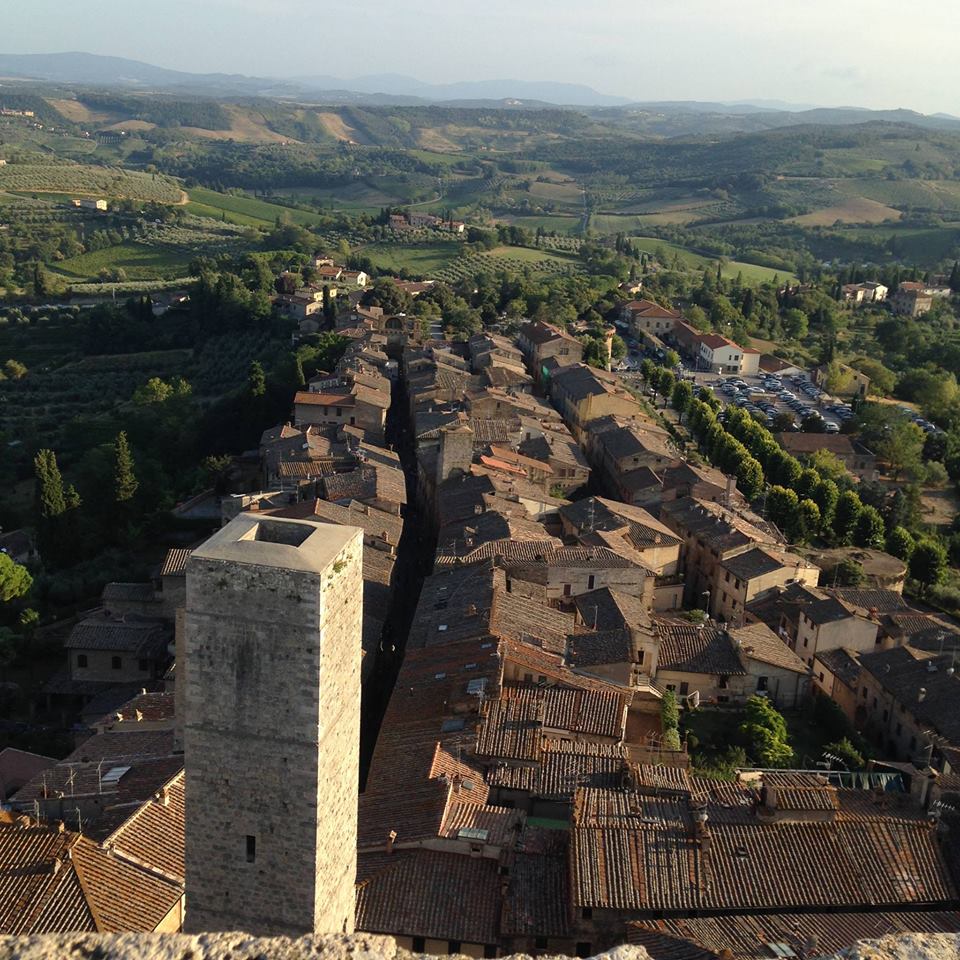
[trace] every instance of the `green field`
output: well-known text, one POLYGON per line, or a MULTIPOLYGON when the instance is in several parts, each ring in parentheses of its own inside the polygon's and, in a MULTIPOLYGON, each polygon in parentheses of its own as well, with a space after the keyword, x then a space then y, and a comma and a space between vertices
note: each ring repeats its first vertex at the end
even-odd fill
POLYGON ((581 222, 581 216, 542 215, 544 216, 509 215, 496 218, 498 222, 502 222, 524 228, 534 233, 539 226, 546 231, 566 235, 572 235, 578 232, 581 222))
POLYGON ((196 187, 189 191, 190 202, 186 205, 189 212, 199 216, 222 220, 244 226, 263 227, 272 227, 278 218, 305 226, 315 225, 318 221, 318 215, 309 211, 294 209, 250 197, 225 194, 204 188, 196 187))
POLYGON ((53 270, 72 279, 93 279, 98 277, 101 270, 123 268, 129 280, 150 280, 185 276, 188 271, 188 265, 192 255, 186 251, 177 251, 162 247, 152 246, 132 241, 128 241, 121 244, 86 253, 52 265, 53 270))
MULTIPOLYGON (((630 242, 644 252, 653 253, 659 249, 664 251, 670 260, 675 253, 684 269, 700 271, 706 269, 715 270, 718 260, 653 237, 631 237, 630 242)), ((784 281, 797 279, 786 270, 780 270, 739 261, 725 261, 722 271, 725 278, 734 279, 741 273, 745 281, 757 283, 770 282, 776 277, 784 281)))
POLYGON ((362 248, 360 252, 364 256, 369 257, 377 268, 397 272, 405 270, 412 275, 427 276, 432 272, 442 268, 456 258, 461 246, 457 241, 439 241, 434 243, 405 246, 398 244, 373 244, 362 248))

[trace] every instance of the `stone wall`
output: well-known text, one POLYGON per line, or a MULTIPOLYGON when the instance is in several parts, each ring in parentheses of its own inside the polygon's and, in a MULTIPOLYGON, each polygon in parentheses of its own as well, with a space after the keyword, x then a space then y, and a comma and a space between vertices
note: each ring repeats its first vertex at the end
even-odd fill
MULTIPOLYGON (((25 937, 0 936, 0 960, 177 960, 413 960, 422 956, 400 949, 392 938, 369 935, 264 939, 236 933, 220 933, 195 936, 135 934, 53 934, 25 937)), ((908 934, 862 942, 843 952, 835 960, 960 960, 960 936, 943 934, 932 935, 908 934)), ((651 960, 643 947, 620 946, 600 956, 608 960, 651 960)), ((506 960, 521 960, 521 955, 506 960)), ((539 960, 556 960, 542 956, 539 960)))

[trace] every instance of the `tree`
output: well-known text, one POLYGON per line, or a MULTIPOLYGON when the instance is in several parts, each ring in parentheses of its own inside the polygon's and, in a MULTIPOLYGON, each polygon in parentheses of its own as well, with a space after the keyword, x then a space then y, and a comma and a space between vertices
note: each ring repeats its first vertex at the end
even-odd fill
POLYGON ((874 506, 864 505, 858 514, 853 535, 854 544, 861 547, 882 549, 885 539, 885 526, 882 516, 874 506))
POLYGON ((773 706, 766 697, 752 696, 746 703, 744 722, 740 725, 740 731, 747 741, 749 752, 758 765, 765 767, 787 767, 792 763, 794 754, 789 742, 789 737, 785 719, 773 706))
POLYGON ((20 598, 26 595, 32 586, 33 580, 27 568, 17 563, 5 553, 0 552, 0 602, 6 603, 20 598))
POLYGON ((843 486, 849 482, 849 474, 844 464, 837 455, 825 449, 816 451, 808 457, 808 465, 813 469, 825 480, 830 480, 838 486, 843 486))
POLYGON ((784 412, 780 412, 775 415, 771 429, 775 433, 786 432, 791 430, 795 424, 795 420, 792 414, 784 412))
POLYGON ((41 524, 51 521, 65 512, 66 506, 62 477, 53 450, 43 449, 37 453, 34 461, 37 484, 37 512, 41 524))
POLYGON ((851 557, 844 557, 837 565, 834 571, 835 580, 838 586, 857 587, 862 585, 865 581, 865 574, 863 566, 856 560, 851 557))
POLYGON ((861 770, 865 765, 864 758, 847 737, 838 741, 825 744, 823 750, 824 754, 832 754, 841 762, 846 770, 861 770))
POLYGON ((849 390, 853 382, 853 375, 851 371, 840 364, 835 360, 831 360, 827 365, 822 381, 824 389, 831 394, 841 394, 849 390))
POLYGON ((916 544, 915 538, 909 531, 901 526, 895 526, 889 532, 886 539, 886 551, 892 555, 908 563, 916 544))
POLYGON ((125 431, 121 431, 116 438, 115 447, 115 464, 114 481, 115 499, 118 504, 128 504, 133 498, 139 485, 135 474, 133 458, 125 431))
POLYGON ((817 504, 820 510, 822 525, 824 529, 832 526, 836 508, 840 496, 838 487, 832 480, 824 479, 811 491, 811 497, 817 504))
POLYGON ((876 396, 888 396, 893 392, 896 385, 896 376, 894 372, 883 365, 879 360, 869 357, 860 357, 851 361, 850 365, 870 378, 869 394, 876 396))
POLYGON ((746 456, 740 460, 735 472, 738 488, 745 498, 752 501, 761 493, 764 483, 764 475, 760 462, 752 456, 746 456))
POLYGON ((680 416, 681 421, 693 397, 693 388, 689 381, 685 380, 680 380, 674 386, 671 397, 671 403, 680 416))
POLYGON ((173 394, 173 388, 159 377, 153 377, 148 380, 146 384, 136 389, 133 396, 134 403, 140 406, 163 403, 173 394))
POLYGON ((799 501, 797 495, 793 490, 777 485, 769 487, 766 502, 766 512, 769 517, 785 534, 789 539, 793 539, 798 523, 798 511, 799 501))
POLYGON ((802 340, 807 336, 808 328, 808 319, 806 314, 800 309, 792 308, 785 311, 782 318, 784 332, 788 338, 796 340, 802 340))
POLYGON ((880 459, 889 465, 893 479, 897 480, 903 471, 914 472, 922 466, 925 434, 917 425, 907 420, 905 416, 900 416, 891 420, 881 434, 872 444, 873 450, 880 459))
POLYGON ((663 360, 664 366, 671 370, 672 370, 679 364, 680 360, 679 354, 675 350, 669 349, 665 352, 664 362, 663 360))
POLYGON ((859 496, 854 491, 847 491, 839 496, 833 522, 833 531, 838 542, 843 545, 847 545, 852 541, 856 528, 858 519, 863 506, 859 496))
POLYGON ((925 593, 929 588, 942 582, 946 576, 948 561, 946 550, 940 542, 926 537, 917 543, 911 555, 908 565, 910 576, 917 581, 921 588, 921 593, 925 593))
POLYGON ((821 528, 821 516, 820 509, 816 502, 811 499, 801 499, 798 505, 795 538, 797 542, 807 543, 815 537, 821 528))
POLYGON ((28 372, 27 367, 22 363, 13 359, 8 359, 3 366, 4 374, 10 379, 15 380, 19 380, 26 376, 28 372))
POLYGON ((248 392, 251 397, 258 398, 263 397, 266 392, 266 378, 262 364, 259 361, 253 360, 250 366, 248 374, 248 392))

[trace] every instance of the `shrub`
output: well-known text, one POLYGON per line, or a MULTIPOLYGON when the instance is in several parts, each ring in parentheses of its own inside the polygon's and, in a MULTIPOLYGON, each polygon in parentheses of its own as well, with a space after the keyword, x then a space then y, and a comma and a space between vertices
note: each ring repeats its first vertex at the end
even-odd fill
POLYGON ((664 693, 661 705, 661 723, 664 734, 669 730, 678 730, 679 724, 679 709, 675 692, 669 690, 664 693))

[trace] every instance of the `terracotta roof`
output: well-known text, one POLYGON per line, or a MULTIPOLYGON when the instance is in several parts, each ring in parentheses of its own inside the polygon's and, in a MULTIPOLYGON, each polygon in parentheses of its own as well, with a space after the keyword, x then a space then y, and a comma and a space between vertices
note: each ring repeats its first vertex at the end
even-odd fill
POLYGON ((654 621, 661 640, 657 670, 666 671, 720 675, 745 675, 746 671, 737 653, 732 636, 727 630, 711 625, 696 626, 682 621, 667 621, 662 619, 654 621))
POLYGON ((896 820, 887 815, 861 820, 767 823, 752 817, 747 806, 737 822, 709 818, 710 848, 706 855, 696 837, 686 804, 650 800, 628 791, 606 791, 583 788, 577 792, 574 805, 571 856, 572 894, 575 906, 614 909, 628 912, 714 910, 795 910, 800 908, 879 907, 912 904, 947 904, 957 896, 933 829, 921 821, 896 820))
POLYGON ((721 505, 693 497, 686 497, 677 500, 664 502, 660 507, 660 515, 665 524, 672 529, 696 538, 722 554, 755 544, 778 544, 774 532, 762 529, 755 523, 747 520, 721 505))
POLYGON ((641 299, 627 302, 623 308, 635 316, 660 318, 667 319, 680 319, 682 315, 677 311, 670 308, 664 307, 653 301, 646 299, 641 299))
POLYGON ((561 515, 581 532, 620 531, 627 527, 633 547, 641 549, 656 546, 668 546, 679 545, 680 540, 675 532, 642 508, 599 497, 589 497, 561 507, 561 515))
POLYGON ((175 906, 183 895, 183 884, 137 865, 117 853, 105 850, 86 838, 80 838, 71 849, 71 865, 76 873, 99 932, 153 931, 175 906))
POLYGON ((102 840, 102 846, 134 861, 171 879, 183 882, 185 876, 184 855, 185 822, 184 791, 184 774, 181 770, 165 784, 161 785, 154 796, 137 807, 128 818, 102 840))
POLYGON ((398 469, 376 464, 361 466, 353 471, 325 476, 322 482, 326 499, 331 501, 380 499, 401 505, 406 503, 406 484, 404 472, 398 469))
POLYGON ((782 639, 763 623, 744 626, 730 632, 740 644, 740 651, 745 658, 802 674, 807 674, 807 665, 782 639))
POLYGON ((868 612, 874 610, 880 613, 892 613, 900 611, 907 611, 911 609, 901 594, 893 590, 864 588, 832 588, 827 591, 839 599, 863 612, 868 612))
POLYGON ((853 456, 854 448, 848 436, 841 434, 831 434, 799 432, 795 433, 781 433, 776 435, 776 439, 784 449, 793 454, 800 455, 812 454, 820 450, 826 450, 839 456, 853 456))
POLYGON ((389 857, 376 857, 380 869, 370 872, 364 861, 374 859, 361 853, 359 869, 364 878, 357 886, 356 926, 358 931, 493 945, 497 943, 500 900, 499 866, 496 860, 469 857, 454 853, 424 850, 412 852, 398 851, 389 857))
POLYGON ((920 724, 932 726, 942 736, 955 743, 960 742, 960 714, 956 709, 960 696, 960 676, 947 670, 953 665, 952 654, 939 656, 905 646, 882 651, 860 654, 859 661, 862 669, 872 674, 879 684, 912 714, 920 724), (923 699, 918 698, 921 687, 925 692, 923 699))
POLYGON ((768 547, 756 547, 722 561, 720 566, 738 579, 748 581, 783 569, 802 570, 812 565, 801 556, 784 551, 773 550, 768 547))
POLYGON ((173 721, 174 717, 174 696, 172 692, 146 692, 138 695, 129 700, 116 710, 103 717, 101 723, 114 723, 118 721, 125 723, 173 721))
POLYGON ((355 397, 349 390, 345 390, 337 392, 316 393, 304 391, 297 392, 294 397, 294 403, 299 405, 346 406, 353 406, 355 402, 355 397))
POLYGON ((555 339, 562 339, 580 343, 558 327, 539 321, 531 321, 520 327, 520 336, 533 344, 541 345, 555 339))
POLYGON ((646 947, 653 960, 709 960, 727 949, 735 960, 770 960, 772 944, 783 944, 799 957, 815 942, 815 953, 831 956, 855 945, 858 941, 879 939, 895 931, 898 935, 912 933, 960 932, 960 912, 917 912, 845 913, 788 913, 635 921, 627 924, 627 943, 646 947), (682 953, 685 944, 693 952, 682 953))
POLYGON ((170 637, 170 631, 166 622, 130 616, 124 617, 110 617, 103 611, 82 621, 75 626, 64 644, 66 649, 80 649, 131 652, 140 657, 160 657, 165 653, 170 637))
POLYGON ((839 648, 829 651, 820 651, 815 656, 815 660, 821 661, 828 670, 849 687, 855 688, 861 671, 859 661, 854 653, 843 648, 839 648))
POLYGON ((568 871, 565 850, 561 849, 561 853, 544 854, 538 851, 516 854, 511 865, 509 883, 503 905, 500 930, 502 936, 552 937, 568 937, 570 928, 568 871))
POLYGON ((112 582, 105 585, 102 595, 103 602, 107 605, 114 602, 132 602, 151 603, 159 601, 152 583, 134 583, 112 582))

